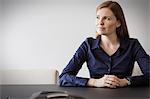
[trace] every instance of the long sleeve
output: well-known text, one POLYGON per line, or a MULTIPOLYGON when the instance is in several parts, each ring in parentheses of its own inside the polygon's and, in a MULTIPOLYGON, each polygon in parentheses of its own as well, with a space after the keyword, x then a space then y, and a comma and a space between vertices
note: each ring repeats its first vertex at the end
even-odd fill
POLYGON ((141 45, 138 40, 137 40, 135 45, 133 49, 134 49, 135 61, 137 61, 138 64, 143 74, 144 75, 137 76, 133 76, 129 77, 131 82, 131 86, 138 86, 145 85, 149 85, 150 75, 150 57, 145 51, 141 45))
POLYGON ((79 71, 81 68, 83 64, 86 60, 87 56, 87 45, 85 40, 80 46, 72 58, 68 64, 64 69, 59 77, 59 82, 60 86, 85 86, 87 82, 88 78, 76 77, 78 76, 76 76, 79 71))

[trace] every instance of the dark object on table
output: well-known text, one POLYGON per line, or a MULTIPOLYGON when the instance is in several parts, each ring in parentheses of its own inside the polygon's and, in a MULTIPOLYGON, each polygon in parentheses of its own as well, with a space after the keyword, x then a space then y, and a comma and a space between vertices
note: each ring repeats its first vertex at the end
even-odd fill
POLYGON ((31 97, 29 98, 32 99, 84 99, 84 98, 76 96, 69 95, 67 92, 68 91, 41 91, 33 93, 31 97))

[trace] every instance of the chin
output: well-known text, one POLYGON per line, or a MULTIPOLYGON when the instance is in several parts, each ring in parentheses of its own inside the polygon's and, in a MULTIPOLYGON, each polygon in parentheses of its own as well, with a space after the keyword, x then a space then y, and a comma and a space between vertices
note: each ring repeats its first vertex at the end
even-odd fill
POLYGON ((105 33, 103 32, 97 32, 98 35, 105 35, 105 33))

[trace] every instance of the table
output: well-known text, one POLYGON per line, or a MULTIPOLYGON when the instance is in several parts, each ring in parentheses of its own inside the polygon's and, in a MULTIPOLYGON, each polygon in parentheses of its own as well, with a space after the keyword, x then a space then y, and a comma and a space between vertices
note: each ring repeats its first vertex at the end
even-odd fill
POLYGON ((30 96, 34 93, 40 91, 66 91, 71 95, 82 97, 84 99, 150 99, 149 92, 150 92, 149 87, 129 87, 113 89, 107 88, 100 88, 82 87, 60 87, 57 85, 2 85, 0 86, 1 90, 1 99, 7 99, 8 96, 10 96, 10 99, 29 99, 30 96))

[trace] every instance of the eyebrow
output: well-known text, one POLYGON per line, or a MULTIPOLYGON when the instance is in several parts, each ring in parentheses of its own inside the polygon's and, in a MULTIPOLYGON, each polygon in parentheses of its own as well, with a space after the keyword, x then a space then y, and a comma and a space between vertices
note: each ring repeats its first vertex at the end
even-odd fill
MULTIPOLYGON (((113 15, 109 16, 111 15, 104 15, 107 17, 116 17, 113 15)), ((100 15, 95 15, 98 16, 102 16, 100 15)))
MULTIPOLYGON (((105 17, 115 18, 117 18, 113 15, 109 16, 102 16, 105 17)), ((97 15, 95 16, 99 16, 101 15, 97 15)))

